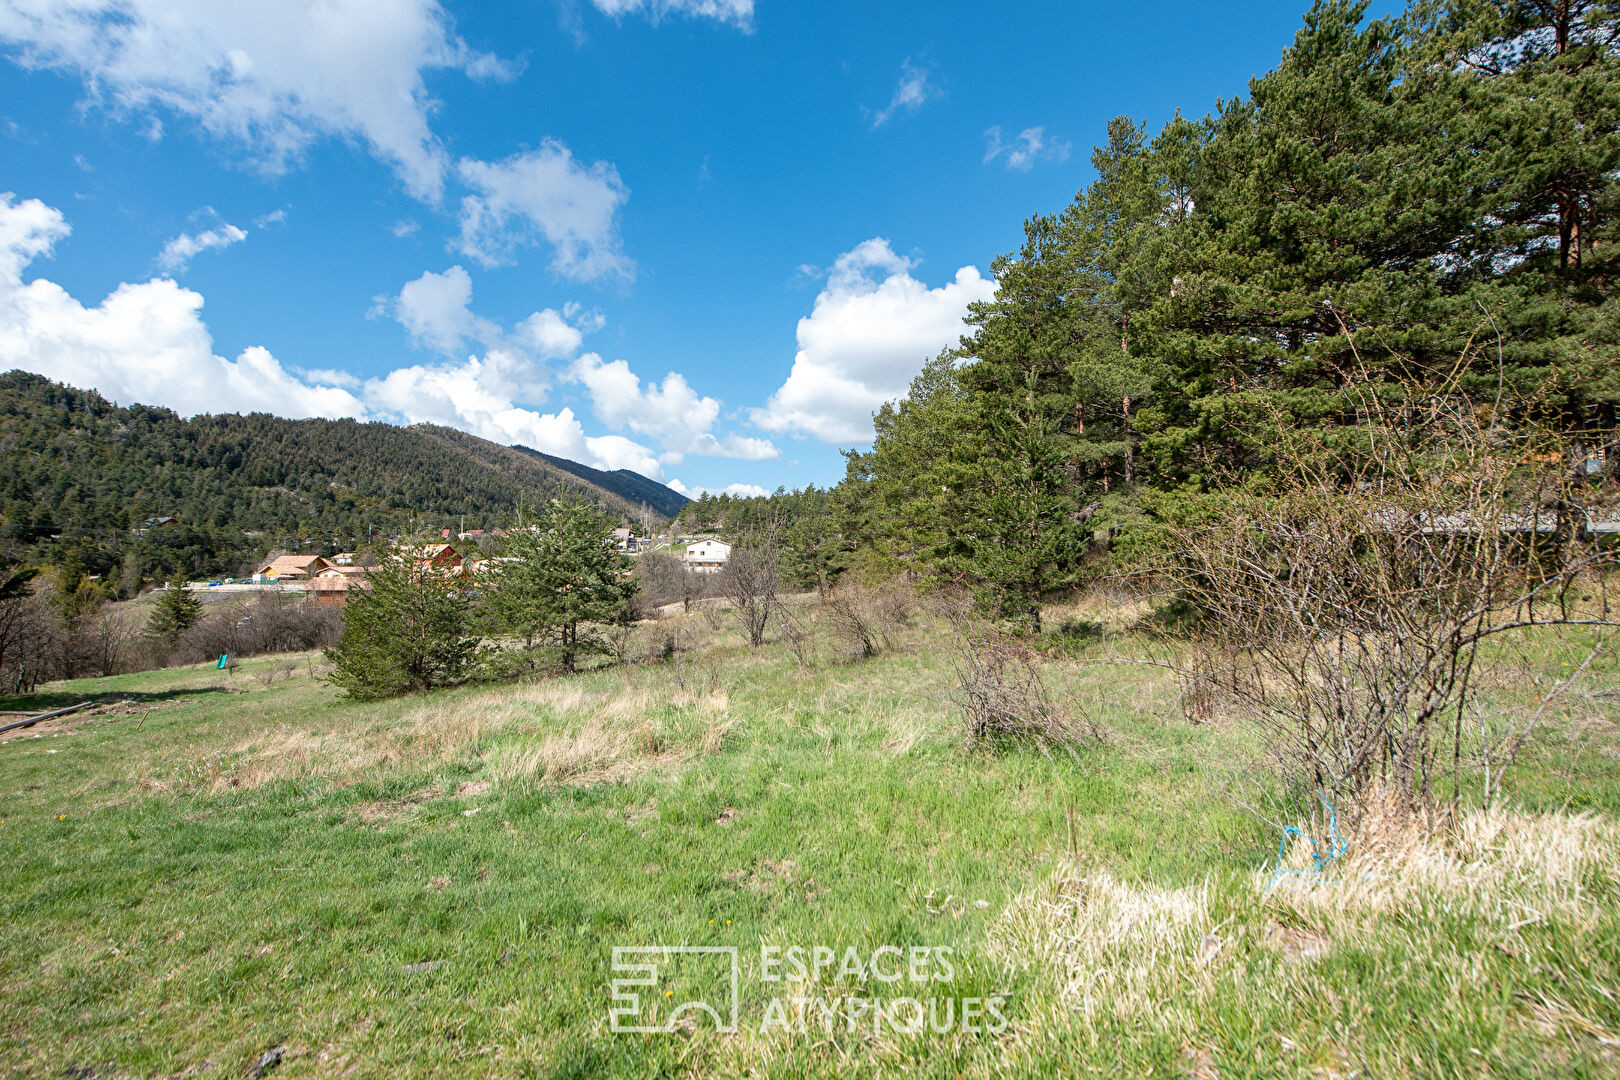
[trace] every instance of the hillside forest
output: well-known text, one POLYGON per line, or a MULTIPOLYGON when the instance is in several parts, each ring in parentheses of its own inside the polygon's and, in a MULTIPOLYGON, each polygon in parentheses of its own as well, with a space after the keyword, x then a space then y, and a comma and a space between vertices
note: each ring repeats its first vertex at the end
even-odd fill
POLYGON ((115 595, 132 596, 147 582, 247 573, 250 563, 272 549, 326 555, 402 535, 504 525, 527 507, 565 496, 624 520, 661 519, 682 506, 685 498, 634 473, 603 472, 524 448, 503 447, 451 429, 427 425, 407 427, 343 420, 288 420, 260 413, 205 415, 184 419, 166 408, 115 405, 93 391, 75 389, 16 370, 0 376, 0 555, 21 564, 66 569, 69 576, 98 578, 115 595))

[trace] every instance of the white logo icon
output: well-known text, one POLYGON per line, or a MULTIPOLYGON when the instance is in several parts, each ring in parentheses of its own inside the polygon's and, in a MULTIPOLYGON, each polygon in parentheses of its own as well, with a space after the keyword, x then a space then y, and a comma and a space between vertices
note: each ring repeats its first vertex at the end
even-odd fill
POLYGON ((612 957, 612 971, 623 976, 611 980, 610 1030, 615 1033, 667 1033, 675 1031, 678 1021, 687 1013, 707 1012, 714 1020, 718 1033, 734 1033, 738 1030, 740 965, 737 946, 614 946, 612 957), (692 973, 693 963, 682 960, 694 957, 701 970, 700 980, 713 988, 700 999, 675 1002, 672 992, 658 993, 661 977, 677 966, 685 973, 692 973), (647 1002, 636 988, 646 988, 647 1002))

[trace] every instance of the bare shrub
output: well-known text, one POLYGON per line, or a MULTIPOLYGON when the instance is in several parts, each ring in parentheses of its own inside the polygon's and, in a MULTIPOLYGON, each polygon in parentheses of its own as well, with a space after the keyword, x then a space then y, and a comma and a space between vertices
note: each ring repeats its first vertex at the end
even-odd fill
POLYGON ((150 644, 143 633, 144 619, 134 611, 108 604, 102 607, 86 621, 83 636, 85 659, 89 668, 104 677, 145 669, 150 661, 150 644))
POLYGON ((1540 625, 1612 625, 1601 575, 1614 556, 1593 534, 1584 477, 1575 475, 1566 439, 1536 422, 1537 402, 1509 402, 1499 390, 1487 401, 1468 393, 1463 374, 1476 358, 1472 348, 1455 370, 1442 376, 1347 373, 1342 398, 1346 424, 1285 432, 1267 492, 1237 482, 1213 494, 1176 527, 1173 548, 1158 570, 1194 612, 1196 694, 1212 691, 1263 731, 1284 774, 1315 803, 1325 800, 1354 809, 1371 784, 1390 785, 1415 805, 1443 794, 1459 797, 1466 740, 1463 721, 1477 689, 1480 646, 1494 635, 1540 625), (1581 586, 1596 598, 1580 607, 1581 586))
POLYGON ((741 627, 750 646, 756 648, 763 644, 768 624, 779 607, 778 595, 780 583, 778 552, 774 537, 766 537, 750 547, 734 547, 723 568, 716 576, 718 592, 731 602, 733 615, 741 627))
POLYGON ((779 636, 800 667, 814 667, 816 663, 816 643, 812 620, 802 611, 794 611, 789 605, 781 604, 777 612, 777 627, 779 636))
POLYGON ((46 596, 38 592, 32 595, 14 597, 0 602, 0 691, 14 695, 32 692, 40 683, 58 677, 52 659, 60 653, 56 624, 46 596))
POLYGON ((638 557, 635 573, 639 588, 632 601, 638 618, 656 618, 661 607, 680 602, 684 613, 690 613, 694 604, 712 594, 712 576, 693 573, 680 558, 666 551, 650 551, 638 557))
POLYGON ((297 671, 298 665, 296 661, 289 660, 264 664, 253 672, 254 677, 266 687, 270 686, 279 679, 283 679, 293 676, 297 671))
POLYGON ((1086 736, 1100 737, 1098 730, 1075 716, 1059 702, 1042 677, 1040 654, 999 623, 963 614, 953 618, 951 661, 957 679, 950 698, 963 712, 969 741, 978 744, 1030 743, 1045 747, 1069 743, 1086 736))
POLYGON ((324 648, 335 644, 343 632, 342 609, 294 594, 267 591, 258 593, 248 600, 210 605, 206 615, 181 638, 177 656, 187 662, 197 662, 225 654, 245 657, 270 653, 306 651, 324 648))
POLYGON ((905 626, 911 615, 913 606, 911 597, 899 587, 875 589, 855 581, 845 580, 829 594, 825 603, 825 612, 836 638, 848 647, 856 658, 869 658, 893 647, 895 634, 905 626))

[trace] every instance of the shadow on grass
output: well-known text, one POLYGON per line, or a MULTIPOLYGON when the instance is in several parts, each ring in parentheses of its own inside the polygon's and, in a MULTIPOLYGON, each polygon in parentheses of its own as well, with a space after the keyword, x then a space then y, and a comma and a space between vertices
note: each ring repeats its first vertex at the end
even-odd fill
MULTIPOLYGON (((12 697, 0 696, 0 713, 27 713, 31 715, 62 709, 87 701, 100 705, 126 701, 136 705, 157 703, 200 695, 230 692, 228 687, 206 686, 158 691, 106 691, 94 693, 55 691, 12 697)), ((13 717, 0 722, 9 722, 22 717, 13 717)))

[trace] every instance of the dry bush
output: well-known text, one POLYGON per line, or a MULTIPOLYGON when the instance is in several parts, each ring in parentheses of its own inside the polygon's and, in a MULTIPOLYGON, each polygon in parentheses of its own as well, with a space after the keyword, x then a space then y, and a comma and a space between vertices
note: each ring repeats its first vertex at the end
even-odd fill
POLYGON ((1042 676, 1040 654, 998 622, 961 614, 954 618, 950 657, 957 679, 950 698, 963 712, 969 741, 980 744, 1027 742, 1042 746, 1065 745, 1085 736, 1100 738, 1100 733, 1058 702, 1042 676))
POLYGON ((776 613, 778 635, 793 657, 796 663, 802 668, 814 667, 817 659, 816 637, 811 617, 803 611, 796 611, 786 604, 780 604, 776 613))
POLYGON ((914 605, 911 597, 902 587, 872 588, 853 580, 846 580, 838 585, 825 600, 824 611, 835 638, 845 645, 856 658, 869 658, 894 647, 895 636, 910 620, 914 605))
POLYGON ((757 648, 763 644, 768 624, 780 605, 778 594, 780 585, 778 550, 774 537, 765 537, 749 547, 735 546, 722 569, 715 577, 718 593, 730 601, 732 613, 742 629, 750 647, 757 648))
POLYGON ((344 630, 341 608, 318 603, 314 598, 276 591, 258 592, 248 599, 210 604, 204 617, 182 637, 176 656, 184 662, 199 662, 225 654, 243 657, 275 653, 301 652, 325 648, 336 643, 344 630))
POLYGON ((681 603, 683 613, 690 613, 696 603, 712 594, 713 576, 693 573, 678 556, 666 551, 651 551, 638 556, 634 575, 640 587, 632 600, 638 618, 657 618, 662 607, 677 603, 681 603))
POLYGON ((1477 689, 1480 644, 1503 632, 1545 625, 1612 625, 1600 575, 1615 556, 1591 531, 1590 491, 1571 466, 1568 440, 1534 422, 1538 403, 1478 399, 1467 391, 1463 375, 1477 357, 1472 348, 1453 372, 1373 380, 1365 372, 1347 373, 1342 426, 1285 432, 1266 492, 1236 482, 1199 505, 1196 518, 1176 526, 1173 550, 1158 566, 1161 580, 1194 609, 1193 712, 1212 707, 1211 694, 1262 729, 1286 778, 1298 789, 1352 808, 1373 784, 1390 784, 1416 806, 1444 793, 1458 798, 1469 738, 1464 724, 1477 689), (1588 582, 1599 595, 1587 611, 1576 603, 1588 582))

